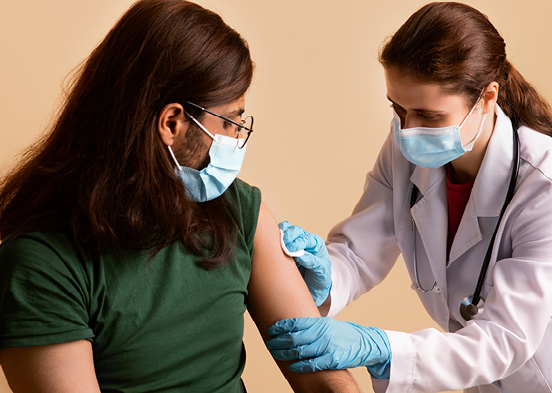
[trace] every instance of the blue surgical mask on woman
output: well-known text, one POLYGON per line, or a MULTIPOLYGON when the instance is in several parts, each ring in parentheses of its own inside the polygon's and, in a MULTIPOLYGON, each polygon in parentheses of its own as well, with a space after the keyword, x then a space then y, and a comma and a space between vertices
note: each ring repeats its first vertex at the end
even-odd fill
POLYGON ((479 99, 464 119, 460 125, 451 126, 439 128, 417 127, 405 129, 401 129, 401 120, 397 113, 393 110, 394 115, 393 120, 395 138, 404 157, 413 164, 426 168, 438 168, 454 160, 467 152, 472 150, 475 142, 481 133, 486 117, 486 113, 483 117, 476 136, 467 145, 463 146, 462 143, 460 130, 475 108, 479 99))
POLYGON ((193 117, 188 115, 195 123, 213 139, 209 152, 210 161, 206 168, 199 171, 192 168, 181 166, 178 162, 170 146, 167 147, 178 168, 177 173, 185 186, 188 196, 195 202, 203 202, 212 200, 223 194, 236 178, 241 168, 245 154, 246 146, 238 149, 238 139, 218 134, 213 135, 198 121, 193 117))

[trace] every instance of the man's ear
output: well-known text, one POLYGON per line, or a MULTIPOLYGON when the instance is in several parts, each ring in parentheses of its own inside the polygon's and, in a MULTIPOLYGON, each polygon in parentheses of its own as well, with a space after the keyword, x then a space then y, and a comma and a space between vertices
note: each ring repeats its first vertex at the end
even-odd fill
POLYGON ((163 107, 158 117, 158 122, 157 126, 158 132, 163 143, 168 146, 172 146, 177 140, 181 140, 183 139, 188 128, 188 120, 181 104, 177 103, 171 103, 163 107))

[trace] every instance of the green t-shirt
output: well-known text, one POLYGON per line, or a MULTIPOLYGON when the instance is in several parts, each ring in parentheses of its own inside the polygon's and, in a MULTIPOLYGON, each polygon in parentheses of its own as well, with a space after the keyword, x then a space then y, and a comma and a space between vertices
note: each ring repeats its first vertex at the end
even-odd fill
POLYGON ((170 244, 149 261, 149 255, 135 251, 119 251, 91 260, 83 250, 73 246, 66 236, 58 232, 36 232, 17 237, 0 245, 0 348, 52 344, 87 339, 92 342, 96 373, 102 392, 242 392, 241 376, 245 362, 245 352, 243 344, 243 315, 246 309, 245 300, 250 273, 254 239, 261 199, 259 189, 237 180, 225 195, 236 210, 240 228, 235 259, 230 263, 207 271, 196 263, 200 258, 188 253, 181 242, 170 244))

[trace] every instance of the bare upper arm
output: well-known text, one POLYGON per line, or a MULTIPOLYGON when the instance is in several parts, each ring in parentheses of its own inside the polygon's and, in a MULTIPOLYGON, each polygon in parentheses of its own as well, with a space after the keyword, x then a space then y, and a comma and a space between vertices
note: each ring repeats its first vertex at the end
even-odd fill
MULTIPOLYGON (((267 207, 262 203, 254 243, 254 250, 247 302, 249 312, 256 325, 265 341, 270 338, 267 331, 269 326, 278 320, 297 317, 316 317, 321 316, 292 258, 285 255, 280 247, 279 232, 276 221, 267 207)), ((306 392, 310 391, 325 392, 358 392, 356 385, 348 372, 344 370, 330 371, 321 371, 314 373, 294 373, 288 370, 289 362, 276 361, 282 372, 288 380, 295 391, 306 392)))
POLYGON ((14 393, 99 393, 100 390, 95 373, 91 343, 86 340, 82 340, 67 343, 39 346, 21 347, 0 349, 0 362, 10 387, 14 393))

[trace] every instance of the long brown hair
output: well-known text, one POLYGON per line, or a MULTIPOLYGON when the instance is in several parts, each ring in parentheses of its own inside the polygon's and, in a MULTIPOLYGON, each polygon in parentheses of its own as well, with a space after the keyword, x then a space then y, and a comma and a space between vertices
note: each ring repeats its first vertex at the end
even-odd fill
POLYGON ((435 2, 426 5, 413 14, 382 47, 379 58, 384 68, 392 68, 404 73, 422 83, 434 83, 442 85, 446 92, 453 94, 462 94, 468 99, 468 106, 473 106, 484 88, 495 80, 499 85, 498 103, 507 116, 517 123, 522 123, 545 134, 552 135, 552 115, 549 104, 538 92, 515 68, 507 59, 504 40, 486 16, 477 10, 465 4, 452 2, 435 2))
POLYGON ((208 268, 222 263, 231 252, 232 244, 237 235, 236 222, 224 198, 201 204, 194 203, 187 196, 182 183, 176 175, 167 149, 157 133, 157 117, 164 104, 181 101, 190 101, 205 107, 225 104, 242 96, 250 86, 254 67, 246 41, 216 14, 196 4, 182 0, 142 0, 135 3, 121 18, 83 64, 76 76, 58 116, 47 135, 27 152, 22 163, 0 182, 0 238, 17 235, 27 231, 59 229, 67 230, 75 241, 80 242, 96 253, 109 249, 126 248, 158 250, 176 239, 181 239, 189 251, 204 257, 204 267, 208 268))

